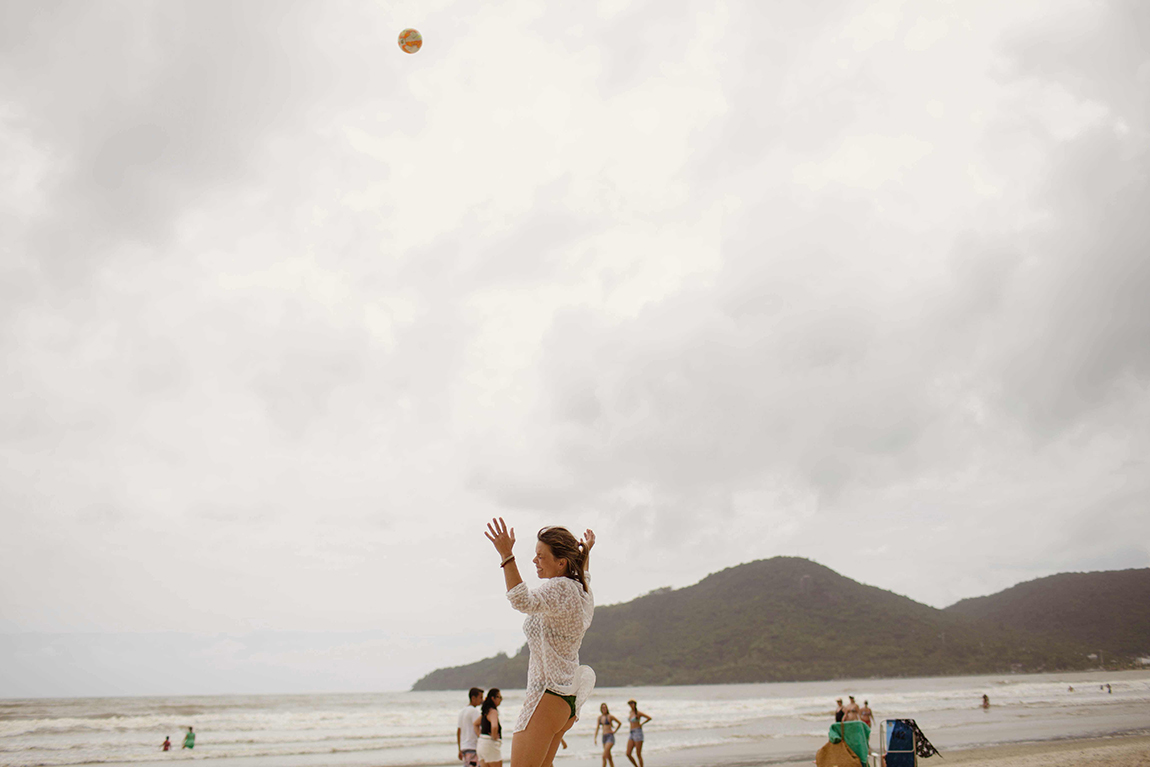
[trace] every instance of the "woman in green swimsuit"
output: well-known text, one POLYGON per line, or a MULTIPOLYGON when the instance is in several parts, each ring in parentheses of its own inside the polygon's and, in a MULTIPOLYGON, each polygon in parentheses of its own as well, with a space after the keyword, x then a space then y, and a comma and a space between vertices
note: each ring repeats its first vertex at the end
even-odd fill
POLYGON ((502 519, 493 519, 485 534, 500 555, 507 598, 513 608, 527 615, 523 625, 529 650, 527 685, 522 706, 513 731, 510 767, 550 767, 566 733, 578 718, 580 707, 594 687, 595 676, 590 667, 579 665, 579 650, 583 637, 593 618, 594 600, 590 586, 589 553, 595 543, 594 533, 588 529, 580 541, 563 527, 548 527, 538 531, 533 562, 541 584, 536 590, 526 588, 515 562, 514 533, 502 519))

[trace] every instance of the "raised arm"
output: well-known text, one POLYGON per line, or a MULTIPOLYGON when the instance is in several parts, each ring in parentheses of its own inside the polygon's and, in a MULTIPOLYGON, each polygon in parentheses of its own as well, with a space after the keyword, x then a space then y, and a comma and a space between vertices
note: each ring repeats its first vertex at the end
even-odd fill
POLYGON ((584 566, 584 572, 589 572, 590 568, 590 552, 595 544, 596 538, 594 532, 590 529, 586 529, 583 540, 579 542, 583 545, 586 556, 586 560, 584 566))
POLYGON ((513 551, 515 540, 513 528, 509 530, 502 518, 496 518, 489 523, 484 534, 493 544, 500 556, 505 579, 505 587, 508 592, 523 581, 515 562, 513 551))

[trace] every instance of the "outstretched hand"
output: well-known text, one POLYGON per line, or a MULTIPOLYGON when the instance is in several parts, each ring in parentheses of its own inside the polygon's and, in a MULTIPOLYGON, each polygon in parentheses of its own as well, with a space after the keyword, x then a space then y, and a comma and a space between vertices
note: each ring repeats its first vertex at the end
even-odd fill
POLYGON ((512 554, 515 541, 514 531, 513 527, 509 530, 502 518, 495 518, 487 525, 487 529, 484 534, 492 543, 502 558, 505 559, 512 554))
POLYGON ((583 539, 580 542, 583 546, 588 553, 595 544, 596 538, 594 532, 590 529, 586 529, 583 539))

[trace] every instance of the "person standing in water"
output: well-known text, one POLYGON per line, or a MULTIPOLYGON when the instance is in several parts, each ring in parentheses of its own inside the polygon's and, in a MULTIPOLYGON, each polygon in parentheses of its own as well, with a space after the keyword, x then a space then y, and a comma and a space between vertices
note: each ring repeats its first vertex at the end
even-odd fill
POLYGON ((607 704, 603 703, 600 708, 601 714, 597 721, 593 742, 597 739, 600 727, 603 729, 603 738, 602 767, 614 766, 611 750, 615 742, 615 730, 621 726, 621 721, 610 714, 607 704))
POLYGON ((523 624, 529 651, 527 686, 523 704, 513 732, 511 767, 550 767, 567 731, 577 720, 581 705, 594 688, 595 676, 591 668, 579 665, 579 651, 583 637, 593 618, 594 598, 590 587, 589 554, 596 541, 593 531, 586 529, 583 540, 578 540, 564 527, 545 527, 538 532, 533 562, 542 584, 534 590, 526 588, 516 564, 514 552, 515 536, 501 517, 487 524, 485 535, 498 552, 503 570, 507 598, 513 608, 528 615, 523 624))
POLYGON ((983 694, 981 707, 984 709, 989 709, 990 705, 990 701, 987 694, 983 694))
POLYGON ((859 711, 859 719, 865 723, 869 727, 873 728, 873 713, 869 706, 869 702, 865 699, 862 707, 859 711))
POLYGON ((183 742, 182 748, 190 749, 194 749, 195 741, 195 735, 191 726, 189 726, 188 731, 183 742))
POLYGON ((482 704, 479 717, 474 724, 474 731, 478 739, 478 756, 481 767, 502 767, 501 740, 501 727, 498 711, 498 707, 502 700, 501 691, 497 688, 492 688, 488 692, 482 704))
POLYGON ((843 702, 841 698, 836 699, 837 706, 834 713, 835 717, 835 723, 842 722, 845 714, 843 706, 843 702))
POLYGON ((166 736, 164 742, 162 743, 161 750, 166 752, 171 750, 171 745, 170 736, 166 736))
POLYGON ((627 702, 630 707, 629 721, 630 729, 625 754, 635 767, 643 767, 642 751, 644 740, 642 726, 653 719, 638 709, 636 700, 632 699, 627 702), (634 749, 638 761, 631 755, 634 749))

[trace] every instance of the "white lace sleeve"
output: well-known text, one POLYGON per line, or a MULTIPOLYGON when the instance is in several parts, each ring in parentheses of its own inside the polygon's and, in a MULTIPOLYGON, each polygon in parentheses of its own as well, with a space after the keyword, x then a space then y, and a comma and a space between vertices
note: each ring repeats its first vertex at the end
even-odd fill
POLYGON ((567 577, 547 578, 538 588, 531 590, 522 582, 507 592, 507 597, 512 607, 518 611, 529 614, 560 614, 572 612, 573 607, 577 612, 580 608, 576 587, 579 585, 567 577))

